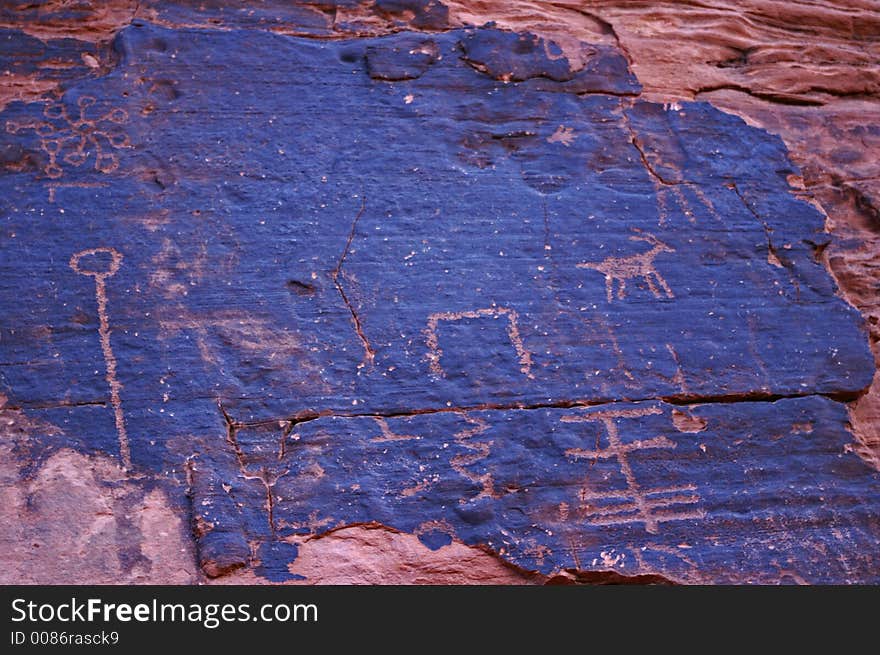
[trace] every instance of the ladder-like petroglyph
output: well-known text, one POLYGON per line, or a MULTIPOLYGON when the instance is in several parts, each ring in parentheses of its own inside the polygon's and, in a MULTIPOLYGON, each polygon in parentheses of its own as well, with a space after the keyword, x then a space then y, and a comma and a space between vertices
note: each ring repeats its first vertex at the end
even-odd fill
POLYGON ((427 358, 431 372, 440 377, 445 376, 445 372, 441 364, 441 359, 443 352, 439 344, 438 328, 442 320, 452 322, 466 319, 489 318, 507 318, 507 335, 516 352, 522 373, 529 379, 533 379, 532 366, 532 356, 525 346, 519 330, 517 312, 511 308, 503 307, 491 307, 476 310, 460 312, 438 312, 429 315, 426 334, 426 341, 428 348, 427 358))
POLYGON ((626 280, 643 279, 656 299, 662 297, 658 285, 668 299, 675 298, 674 294, 664 278, 657 270, 655 264, 655 259, 661 252, 674 253, 675 249, 662 242, 653 235, 634 229, 635 234, 628 238, 633 241, 642 241, 648 243, 652 246, 648 251, 623 257, 610 257, 600 262, 583 262, 576 264, 577 268, 595 270, 605 276, 607 302, 612 302, 614 294, 614 282, 618 284, 617 298, 622 299, 626 297, 626 280))
POLYGON ((566 455, 573 458, 597 461, 601 459, 616 459, 626 483, 626 488, 619 490, 595 491, 585 484, 580 493, 581 513, 593 525, 612 525, 642 522, 648 533, 657 533, 662 522, 702 518, 705 513, 699 509, 682 509, 682 506, 694 506, 700 501, 694 485, 686 485, 650 488, 644 488, 638 483, 629 460, 631 453, 653 449, 675 449, 675 443, 664 436, 624 443, 621 439, 616 421, 620 419, 629 419, 662 413, 661 409, 652 407, 632 409, 603 411, 580 415, 565 415, 560 420, 565 423, 598 422, 603 426, 608 445, 604 448, 586 449, 567 449, 566 455))
POLYGON ((71 257, 69 264, 72 270, 81 275, 92 277, 95 282, 95 293, 99 323, 99 338, 106 369, 106 380, 109 387, 119 445, 120 456, 125 469, 131 468, 132 463, 129 443, 120 393, 122 386, 117 377, 117 361, 113 352, 111 341, 111 331, 107 306, 106 279, 116 274, 123 260, 122 254, 113 248, 100 247, 77 252, 71 257), (99 261, 102 255, 106 261, 99 261))

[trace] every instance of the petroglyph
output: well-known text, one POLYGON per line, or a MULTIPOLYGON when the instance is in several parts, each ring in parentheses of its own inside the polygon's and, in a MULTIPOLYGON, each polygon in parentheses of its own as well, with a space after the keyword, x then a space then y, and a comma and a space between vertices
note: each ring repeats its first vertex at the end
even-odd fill
MULTIPOLYGON (((670 220, 670 216, 676 216, 675 205, 677 204, 679 211, 690 223, 695 225, 697 221, 695 213, 682 190, 682 184, 665 184, 652 177, 655 190, 655 195, 659 219, 658 226, 665 226, 670 220)), ((697 187, 688 185, 688 188, 692 191, 705 203, 711 214, 717 218, 717 215, 711 202, 697 187)))
POLYGON ((552 135, 546 139, 548 143, 560 143, 566 147, 568 147, 573 143, 576 138, 573 128, 560 125, 552 135))
POLYGON ((288 358, 302 353, 303 349, 297 336, 288 329, 280 329, 268 320, 254 315, 248 312, 234 309, 209 312, 200 315, 181 309, 176 311, 174 318, 159 317, 160 338, 172 337, 180 331, 193 331, 200 357, 205 365, 216 366, 221 362, 224 350, 232 343, 239 350, 259 355, 271 362, 288 358))
POLYGON ((705 206, 713 218, 720 224, 724 225, 724 220, 722 219, 710 197, 698 186, 695 185, 688 188, 696 195, 705 206))
POLYGON ((683 214, 691 224, 696 224, 696 216, 689 202, 681 189, 680 185, 674 184, 676 185, 670 185, 666 187, 675 197, 683 214))
POLYGON ((643 279, 654 297, 660 298, 661 294, 654 282, 661 287, 667 298, 675 298, 674 294, 665 280, 656 269, 654 259, 662 252, 675 252, 675 250, 652 235, 634 228, 635 235, 628 237, 633 241, 643 241, 652 245, 650 250, 637 254, 624 257, 610 257, 600 262, 584 262, 576 264, 577 268, 595 270, 605 275, 607 301, 612 303, 614 282, 618 283, 617 299, 623 299, 626 295, 626 281, 632 279, 643 279))
POLYGON ((185 255, 172 239, 166 237, 162 240, 162 245, 158 253, 151 259, 152 269, 149 276, 150 286, 161 292, 168 300, 178 300, 188 295, 190 288, 200 283, 203 279, 206 262, 206 253, 200 252, 193 256, 185 255))
POLYGON ((682 213, 692 225, 697 223, 697 215, 682 189, 686 189, 695 195, 715 221, 723 224, 724 222, 711 199, 699 186, 692 184, 672 184, 664 186, 658 183, 657 188, 658 203, 661 216, 660 226, 666 223, 669 217, 668 210, 667 194, 672 194, 682 213))
POLYGON ((505 307, 493 307, 462 312, 442 312, 429 314, 426 341, 428 348, 428 358, 430 369, 435 375, 443 377, 445 373, 440 362, 443 352, 439 345, 438 328, 441 321, 448 321, 452 322, 466 319, 489 318, 496 318, 505 317, 508 323, 507 330, 507 335, 517 354, 521 372, 529 379, 534 379, 531 369, 532 365, 531 353, 525 348, 518 326, 518 315, 516 311, 505 307))
POLYGON ((397 434, 393 432, 384 418, 376 417, 375 420, 381 431, 381 436, 372 438, 371 441, 375 443, 418 440, 422 438, 416 435, 402 434, 397 434))
POLYGON ((128 113, 120 108, 114 108, 96 117, 89 118, 89 109, 96 103, 95 97, 82 96, 77 101, 78 115, 71 116, 64 102, 49 103, 44 109, 45 120, 7 121, 6 128, 7 132, 15 134, 32 129, 39 138, 41 148, 50 159, 44 168, 45 175, 52 179, 61 178, 64 173, 64 165, 81 168, 94 154, 94 170, 103 173, 110 173, 118 169, 119 159, 114 150, 130 146, 129 137, 118 127, 128 121, 128 113))
POLYGON ((62 182, 55 182, 47 184, 47 187, 49 192, 48 197, 50 203, 54 203, 56 198, 56 193, 58 189, 73 188, 77 188, 81 189, 86 188, 105 188, 109 185, 105 183, 95 182, 96 183, 81 182, 70 182, 66 183, 62 182))
POLYGON ((632 373, 627 367, 625 358, 616 335, 613 329, 606 320, 600 319, 599 321, 606 332, 617 362, 613 370, 616 373, 623 376, 625 385, 629 387, 635 387, 635 379, 632 373))
POLYGON ((658 226, 662 227, 667 223, 669 216, 669 211, 666 194, 667 193, 666 188, 661 186, 658 182, 654 181, 655 191, 655 195, 658 213, 658 226))
POLYGON ((676 371, 672 379, 673 383, 678 385, 682 394, 686 395, 690 392, 687 383, 681 364, 680 359, 676 350, 671 344, 667 343, 666 348, 675 364, 676 368, 676 371))
POLYGON ((411 486, 404 488, 400 493, 400 497, 407 498, 428 490, 441 478, 436 474, 428 478, 424 478, 411 486))
POLYGON ((450 460, 451 467, 462 476, 481 486, 481 491, 474 497, 467 499, 459 499, 461 504, 483 498, 495 498, 499 497, 495 490, 492 477, 489 472, 473 473, 467 467, 488 457, 491 452, 492 441, 479 442, 473 441, 474 437, 487 431, 490 427, 486 421, 480 418, 476 418, 464 413, 462 418, 473 427, 465 428, 458 432, 454 436, 456 442, 472 452, 465 454, 457 455, 450 460))
POLYGON ((72 270, 78 274, 94 278, 95 282, 95 294, 99 319, 99 337, 106 368, 106 380, 109 387, 119 444, 120 456, 125 469, 130 469, 132 464, 129 444, 120 394, 122 386, 117 377, 117 362, 112 349, 109 319, 107 308, 106 279, 116 274, 123 260, 122 254, 112 248, 99 247, 78 252, 71 257, 69 264, 72 270), (101 256, 109 257, 109 261, 100 261, 101 256))
POLYGON ((312 510, 305 521, 290 521, 283 519, 277 519, 277 526, 279 529, 284 528, 300 529, 305 528, 309 535, 315 535, 326 531, 327 526, 331 526, 336 522, 332 517, 326 516, 322 517, 320 510, 312 510))
POLYGON ((579 494, 581 514, 593 525, 613 525, 638 522, 643 523, 647 532, 657 533, 661 522, 702 518, 705 513, 701 510, 683 510, 675 506, 698 504, 699 500, 694 484, 644 489, 637 481, 629 460, 631 453, 651 449, 674 449, 676 444, 664 436, 624 443, 620 437, 616 420, 635 418, 663 413, 661 409, 653 407, 636 409, 603 411, 588 414, 562 416, 561 421, 566 423, 585 422, 599 422, 603 425, 608 447, 590 450, 577 448, 566 450, 566 455, 578 459, 596 460, 615 458, 626 483, 626 490, 593 491, 586 484, 579 494))

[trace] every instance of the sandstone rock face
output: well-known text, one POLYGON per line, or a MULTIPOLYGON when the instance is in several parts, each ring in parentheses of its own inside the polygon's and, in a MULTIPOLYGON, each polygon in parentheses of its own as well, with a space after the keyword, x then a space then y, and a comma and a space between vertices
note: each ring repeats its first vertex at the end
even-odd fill
POLYGON ((5 75, 0 93, 0 202, 4 243, 0 277, 4 522, 14 526, 0 542, 5 582, 480 583, 602 582, 741 583, 880 582, 880 452, 876 269, 877 40, 875 7, 749 3, 746 7, 682 3, 409 1, 268 2, 244 5, 154 1, 72 9, 63 3, 9 3, 0 10, 5 75))

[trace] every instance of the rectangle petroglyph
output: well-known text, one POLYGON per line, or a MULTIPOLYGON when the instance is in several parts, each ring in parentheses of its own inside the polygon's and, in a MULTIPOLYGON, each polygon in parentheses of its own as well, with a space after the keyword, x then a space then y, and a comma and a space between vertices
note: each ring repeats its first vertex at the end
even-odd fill
POLYGON ((445 376, 441 361, 443 351, 440 346, 439 331, 442 322, 453 322, 466 319, 489 318, 497 319, 504 318, 507 322, 506 333, 510 343, 516 352, 520 366, 520 371, 528 378, 533 378, 532 369, 532 356, 525 346, 519 331, 517 311, 504 307, 491 307, 481 309, 458 312, 438 312, 429 315, 426 333, 426 341, 428 348, 427 356, 431 372, 438 376, 445 376))

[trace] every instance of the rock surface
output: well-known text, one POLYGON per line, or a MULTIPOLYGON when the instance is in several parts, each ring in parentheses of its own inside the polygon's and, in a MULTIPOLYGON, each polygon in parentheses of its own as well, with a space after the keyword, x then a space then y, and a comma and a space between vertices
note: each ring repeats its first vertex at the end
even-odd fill
POLYGON ((527 3, 340 0, 322 3, 109 2, 97 8, 7 3, 1 10, 0 213, 5 244, 0 261, 4 519, 15 527, 0 540, 4 582, 488 583, 583 582, 815 583, 879 582, 880 400, 877 382, 876 183, 878 13, 875 7, 749 3, 742 12, 720 3, 527 3))

